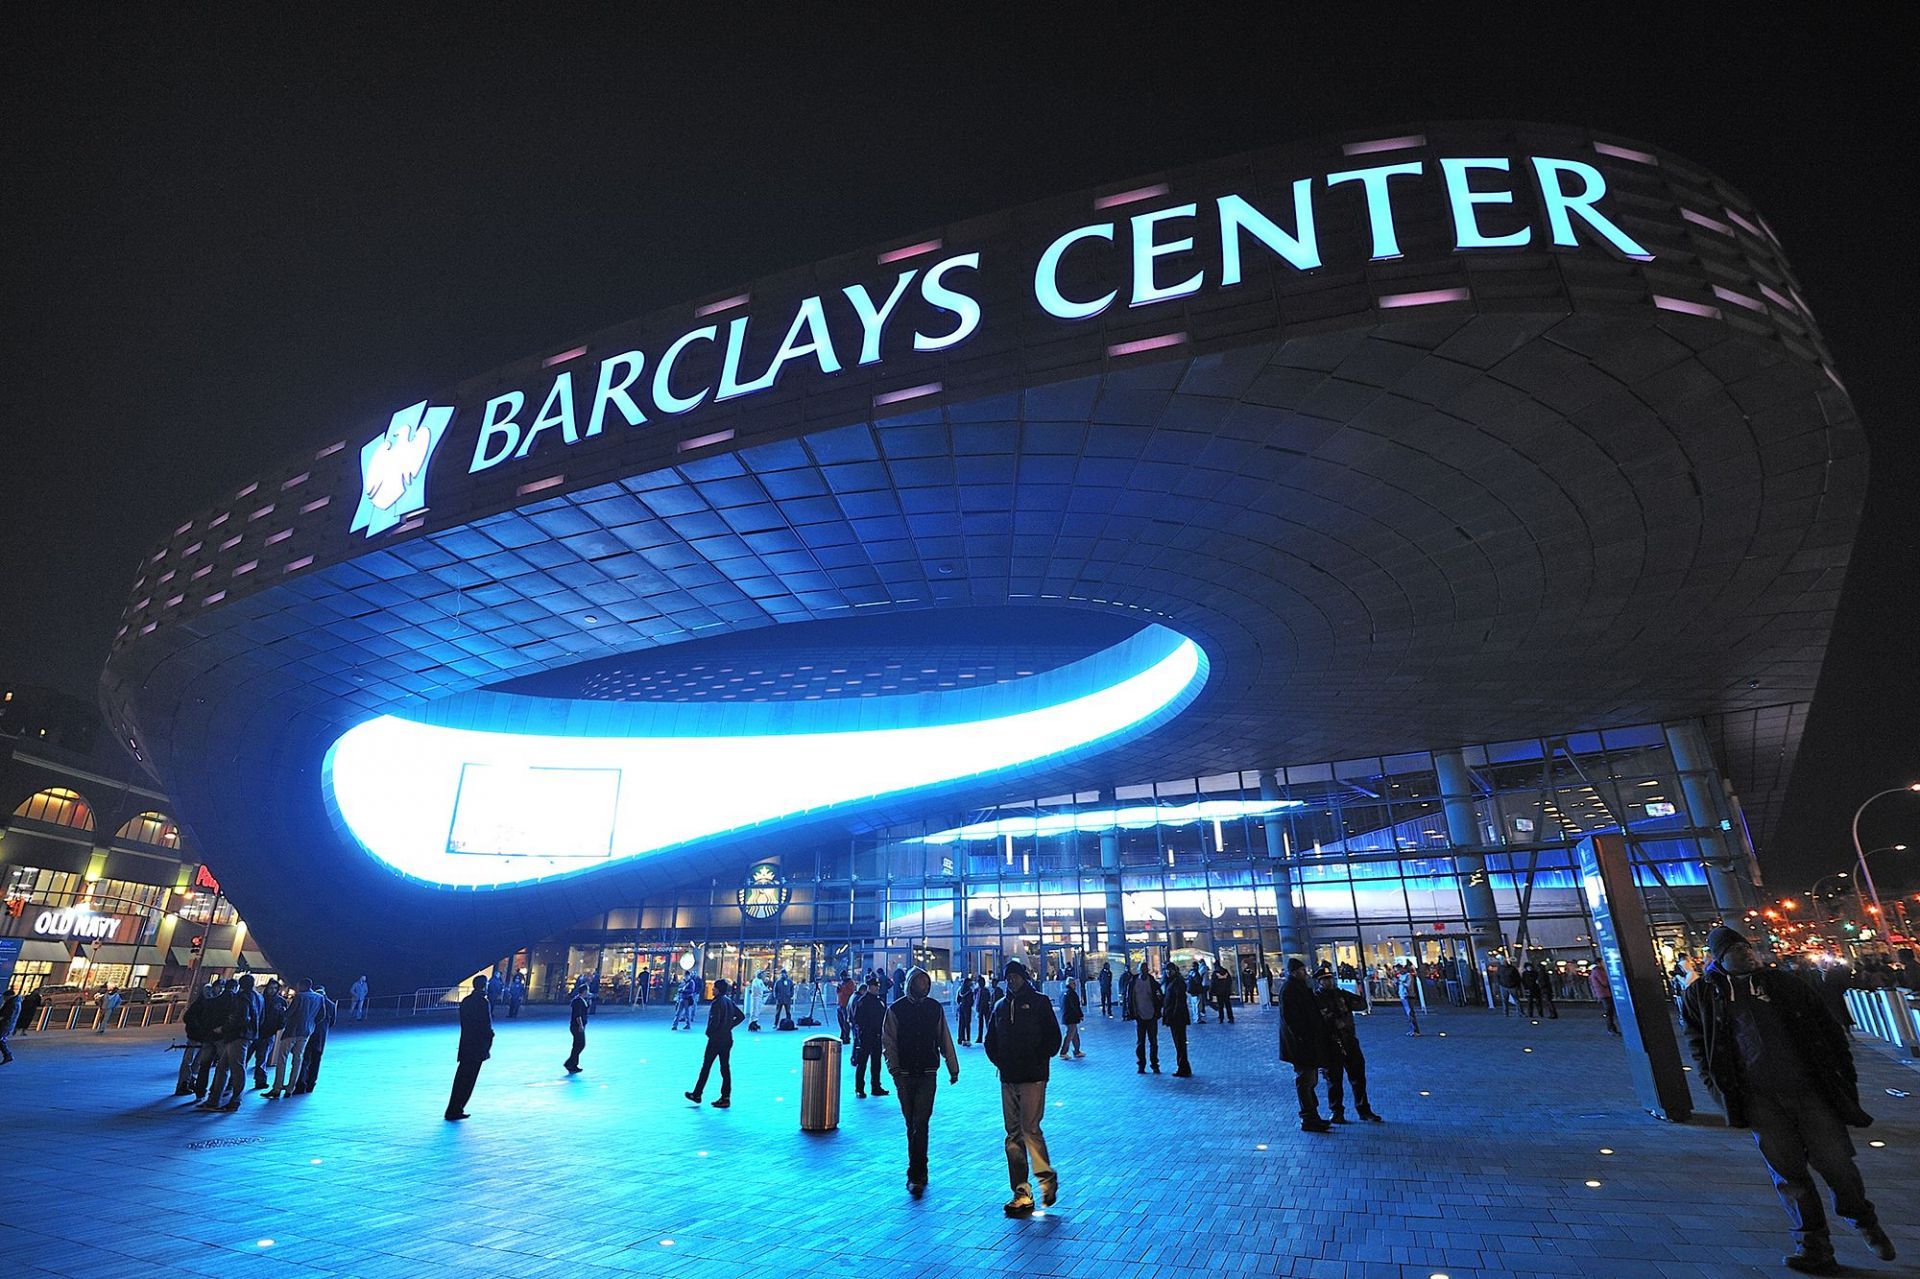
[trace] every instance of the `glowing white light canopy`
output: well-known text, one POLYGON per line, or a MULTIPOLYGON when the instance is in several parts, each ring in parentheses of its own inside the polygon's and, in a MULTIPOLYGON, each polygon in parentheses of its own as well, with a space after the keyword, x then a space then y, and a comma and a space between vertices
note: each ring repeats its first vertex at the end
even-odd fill
POLYGON ((498 888, 580 873, 731 832, 1034 763, 1148 731, 1184 708, 1205 684, 1208 660, 1195 642, 1156 624, 1099 654, 1023 680, 949 692, 813 703, 623 704, 567 702, 494 694, 427 709, 419 720, 383 715, 347 731, 330 749, 323 770, 323 793, 339 826, 380 862, 402 875, 447 888, 498 888))
POLYGON ((1192 825, 1202 821, 1216 821, 1269 815, 1283 810, 1305 807, 1302 800, 1212 800, 1180 805, 1156 804, 1010 817, 974 823, 912 839, 906 842, 940 845, 971 841, 992 840, 1006 836, 1027 837, 1058 835, 1073 832, 1192 825))

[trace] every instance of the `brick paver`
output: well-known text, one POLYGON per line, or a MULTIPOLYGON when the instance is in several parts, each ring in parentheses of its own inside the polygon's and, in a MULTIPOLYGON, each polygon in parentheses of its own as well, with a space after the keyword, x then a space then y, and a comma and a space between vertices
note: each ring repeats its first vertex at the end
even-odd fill
MULTIPOLYGON (((1669 1279, 1778 1274, 1784 1222, 1750 1138, 1706 1119, 1673 1127, 1636 1109, 1617 1046, 1582 1009, 1540 1026, 1474 1011, 1435 1015, 1416 1041, 1389 1015, 1363 1023, 1376 1106, 1389 1121, 1312 1137, 1296 1130, 1290 1084, 1275 1059, 1275 1013, 1248 1008, 1235 1025, 1193 1027, 1195 1080, 1134 1074, 1130 1026, 1096 1017, 1087 1029, 1088 1059, 1056 1066, 1047 1131, 1063 1181, 1060 1205, 1027 1221, 1007 1221, 997 1087, 979 1048, 965 1049, 961 1084, 942 1088, 933 1126, 932 1187, 917 1203, 904 1193, 904 1132, 892 1099, 844 1099, 840 1131, 820 1136, 798 1132, 800 1034, 743 1034, 735 1055, 736 1103, 729 1113, 685 1103, 701 1048, 698 1033, 669 1032, 664 1013, 608 1012, 595 1022, 582 1076, 564 1075, 565 1022, 546 1012, 505 1023, 465 1124, 442 1121, 456 1032, 445 1024, 343 1030, 332 1043, 318 1092, 210 1117, 167 1095, 176 1059, 154 1035, 18 1037, 18 1062, 0 1069, 0 1274, 90 1279, 316 1275, 597 1279, 623 1275, 1020 1276, 1301 1276, 1315 1279, 1576 1276, 1669 1279)), ((1920 1077, 1871 1049, 1861 1050, 1864 1102, 1880 1121, 1856 1137, 1871 1192, 1907 1256, 1920 1258, 1920 1101, 1920 1077)), ((1856 1273, 1920 1273, 1876 1262, 1844 1229, 1836 1242, 1856 1273)))

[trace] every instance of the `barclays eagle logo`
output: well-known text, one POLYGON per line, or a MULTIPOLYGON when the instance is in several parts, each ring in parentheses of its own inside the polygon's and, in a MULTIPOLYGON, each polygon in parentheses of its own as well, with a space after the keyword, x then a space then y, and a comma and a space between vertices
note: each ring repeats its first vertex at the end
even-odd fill
POLYGON ((395 413, 387 429, 364 446, 361 453, 361 495, 349 532, 364 529, 368 538, 385 531, 425 506, 427 465, 454 414, 453 407, 431 407, 424 401, 395 413))

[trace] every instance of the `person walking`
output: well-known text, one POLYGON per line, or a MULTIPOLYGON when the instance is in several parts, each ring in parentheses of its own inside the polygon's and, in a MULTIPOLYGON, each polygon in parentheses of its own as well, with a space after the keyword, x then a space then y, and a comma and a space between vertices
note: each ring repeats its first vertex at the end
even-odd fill
POLYGON ((314 1091, 329 1032, 338 1020, 338 1005, 328 995, 324 985, 315 985, 315 992, 321 999, 313 1033, 309 1038, 301 1066, 298 1086, 293 1089, 294 1093, 305 1094, 314 1091))
MULTIPOLYGON (((1153 1073, 1160 1073, 1158 1054, 1158 1028, 1165 1000, 1161 987, 1154 979, 1148 964, 1144 960, 1131 986, 1128 1011, 1136 1027, 1136 1051, 1137 1073, 1146 1073, 1150 1062, 1153 1073)), ((1179 974, 1177 966, 1170 965, 1168 971, 1168 991, 1178 993, 1179 974)))
POLYGON ((1325 1078, 1331 1123, 1347 1124, 1344 1103, 1343 1077, 1351 1086, 1358 1116, 1368 1122, 1383 1122, 1382 1117, 1371 1108, 1367 1090, 1364 1055, 1359 1042, 1353 1012, 1367 1008, 1365 999, 1340 988, 1334 969, 1323 963, 1316 973, 1315 998, 1326 1026, 1326 1042, 1329 1052, 1322 1069, 1325 1078))
POLYGON ((930 1122, 942 1057, 945 1061, 950 1083, 957 1084, 961 1064, 940 1003, 930 998, 931 976, 918 965, 906 975, 906 994, 888 1007, 883 1020, 882 1049, 887 1068, 892 1077, 907 1130, 908 1162, 906 1180, 908 1193, 918 1198, 928 1184, 928 1147, 930 1122))
POLYGON ((1113 1014, 1113 989, 1114 981, 1110 961, 1106 961, 1102 964, 1098 977, 1102 1014, 1110 1018, 1113 1014))
POLYGON ((248 1054, 260 1031, 263 1000, 253 989, 253 978, 250 973, 229 980, 227 994, 221 1003, 222 1019, 214 1038, 219 1052, 206 1100, 200 1105, 207 1110, 237 1111, 245 1091, 248 1054))
POLYGON ((350 986, 351 1012, 351 1019, 357 1021, 365 1020, 369 989, 366 976, 362 975, 350 986))
POLYGON ((1132 1016, 1132 991, 1136 978, 1130 960, 1123 963, 1123 970, 1119 980, 1121 1013, 1122 1020, 1130 1020, 1132 1016))
POLYGON ((706 1042, 702 1065, 694 1088, 682 1095, 699 1105, 713 1066, 718 1063, 720 1075, 720 1094, 711 1105, 715 1108, 726 1109, 730 1107, 731 1081, 730 1056, 735 1028, 746 1020, 745 1013, 732 1001, 730 983, 722 979, 715 981, 705 1032, 706 1042))
POLYGON ((122 1000, 119 989, 103 987, 98 997, 100 1012, 96 1028, 97 1033, 104 1034, 107 1030, 121 1006, 122 1000))
POLYGON ((959 1032, 958 1042, 960 1046, 969 1046, 971 1042, 971 1028, 976 997, 976 989, 973 976, 967 973, 963 979, 956 997, 957 1021, 959 1032))
POLYGON ((516 972, 508 985, 506 995, 509 1019, 517 1019, 527 994, 526 982, 523 974, 516 972))
POLYGON ((699 991, 698 977, 688 971, 678 990, 674 1015, 670 1030, 692 1029, 693 1020, 699 991))
POLYGON ((1042 1128, 1051 1060, 1060 1043, 1060 1030, 1051 1003, 1030 985, 1027 969, 1019 960, 1008 960, 1004 969, 1008 993, 994 1006, 984 1040, 985 1054, 999 1071, 1006 1153, 1013 1198, 1003 1207, 1007 1216, 1030 1216, 1035 1206, 1030 1178, 1040 1181, 1043 1205, 1051 1207, 1058 1197, 1058 1175, 1051 1162, 1042 1128))
POLYGON ((1176 1061, 1175 1077, 1184 1078, 1193 1077, 1188 1054, 1188 1027, 1191 1019, 1184 985, 1176 969, 1169 969, 1162 1001, 1162 1016, 1175 1051, 1176 1061))
POLYGON ((1421 1037, 1421 1032, 1415 1007, 1418 992, 1415 984, 1417 979, 1410 965, 1403 967, 1397 966, 1394 981, 1394 992, 1400 1003, 1409 1028, 1405 1033, 1409 1037, 1421 1037))
POLYGON ((1521 975, 1510 959, 1502 958, 1497 964, 1493 974, 1497 996, 1504 1017, 1511 1016, 1520 1007, 1521 975))
POLYGON ((1602 1008, 1609 1033, 1616 1035, 1622 1034, 1617 1021, 1615 998, 1609 977, 1597 955, 1589 967, 1587 978, 1590 991, 1602 1008))
POLYGON ((457 1050, 457 1067, 444 1119, 450 1121, 464 1120, 469 1117, 466 1107, 474 1090, 482 1064, 489 1058, 494 1036, 484 977, 477 976, 472 980, 471 992, 459 1004, 460 1032, 457 1050))
POLYGON ((854 1002, 852 1014, 854 1026, 853 1063, 856 1097, 867 1097, 866 1080, 870 1072, 872 1093, 876 1096, 891 1095, 881 1084, 884 1042, 883 1035, 887 1005, 882 994, 881 975, 869 972, 864 989, 854 1002))
POLYGON ((1290 957, 1287 962, 1287 977, 1283 985, 1279 1053, 1281 1060, 1293 1066, 1301 1131, 1320 1133, 1330 1131, 1332 1125, 1318 1114, 1317 1077, 1329 1058, 1328 1036, 1324 1020, 1308 979, 1304 960, 1290 957))
MULTIPOLYGON (((835 989, 837 1020, 842 1044, 850 1044, 852 1036, 851 1004, 858 991, 858 987, 849 970, 842 969, 835 989)), ((964 1013, 962 1031, 964 1036, 964 1013)))
POLYGON ((593 1010, 588 984, 585 976, 576 979, 569 1005, 570 1017, 571 1052, 562 1065, 568 1074, 577 1074, 583 1071, 579 1060, 587 1044, 586 1027, 593 1010))
POLYGON ((984 1045, 985 1035, 993 1008, 1005 994, 996 976, 990 984, 986 973, 979 977, 981 992, 976 1001, 976 1015, 978 1020, 976 1040, 984 1045))
POLYGON ((1082 1049, 1079 1027, 1084 1018, 1084 1008, 1077 980, 1069 975, 1065 981, 1060 1017, 1064 1030, 1059 1055, 1063 1060, 1068 1058, 1070 1048, 1073 1058, 1083 1059, 1085 1055, 1082 1049))
POLYGON ((1521 967, 1521 991, 1526 1015, 1532 1019, 1544 1015, 1544 997, 1541 990, 1542 976, 1535 962, 1527 961, 1521 967))
POLYGON ((272 1064, 274 1072, 273 1085, 266 1095, 268 1100, 276 1100, 298 1088, 303 1067, 308 1043, 314 1031, 322 999, 314 990, 310 979, 302 978, 298 985, 298 991, 286 1008, 282 1030, 273 1047, 272 1064))
MULTIPOLYGON (((15 1055, 11 1052, 8 1042, 18 1022, 21 1008, 21 998, 15 988, 10 985, 6 989, 4 998, 0 1000, 0 1065, 11 1064, 15 1055)), ((186 1055, 183 1055, 182 1078, 185 1074, 186 1055)))
POLYGON ((1873 1121, 1860 1106, 1856 1071, 1847 1035, 1814 993, 1792 975, 1767 969, 1748 938, 1724 924, 1708 934, 1709 967, 1685 989, 1681 1015, 1699 1076, 1724 1109, 1729 1126, 1751 1128, 1796 1238, 1797 1248, 1783 1263, 1801 1273, 1826 1274, 1839 1270, 1827 1220, 1812 1174, 1816 1170, 1831 1189, 1836 1213, 1850 1221, 1879 1259, 1893 1261, 1897 1254, 1868 1197, 1846 1127, 1865 1127, 1873 1121))
MULTIPOLYGON (((1190 1010, 1199 1024, 1206 1024, 1209 1001, 1209 981, 1205 960, 1195 960, 1185 979, 1183 987, 1184 995, 1193 1001, 1190 1010)), ((1177 965, 1170 965, 1174 973, 1178 972, 1177 965)))
POLYGON ((1229 1024, 1235 1021, 1233 1003, 1233 977, 1225 964, 1216 960, 1211 979, 1211 991, 1217 1023, 1229 1024))

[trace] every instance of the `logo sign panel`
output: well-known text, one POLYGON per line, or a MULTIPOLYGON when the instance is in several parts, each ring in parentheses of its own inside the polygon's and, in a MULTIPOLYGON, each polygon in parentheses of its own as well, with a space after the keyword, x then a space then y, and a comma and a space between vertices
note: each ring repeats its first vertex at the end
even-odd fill
MULTIPOLYGON (((911 378, 917 359, 956 347, 999 325, 1040 321, 1074 326, 1108 313, 1240 288, 1272 269, 1304 275, 1402 258, 1401 226, 1443 215, 1451 228, 1451 254, 1499 255, 1521 250, 1596 251, 1647 262, 1655 255, 1614 220, 1603 171, 1587 161, 1560 156, 1480 155, 1416 159, 1307 175, 1266 186, 1256 198, 1234 191, 1176 202, 1163 186, 1097 201, 1093 220, 1034 236, 1038 249, 1001 252, 931 241, 880 256, 890 275, 853 281, 756 313, 745 295, 698 309, 687 328, 589 362, 585 346, 550 359, 524 385, 501 388, 476 409, 418 403, 396 412, 386 430, 362 447, 359 501, 350 528, 375 537, 426 507, 427 472, 444 435, 457 426, 466 473, 473 476, 541 456, 549 463, 566 447, 766 393, 796 369, 821 378, 864 367, 911 378)), ((876 407, 939 390, 937 382, 876 396, 876 407)), ((1437 302, 1467 298, 1463 289, 1405 297, 1437 302)), ((1184 339, 1146 339, 1127 346, 1143 351, 1184 339)))

